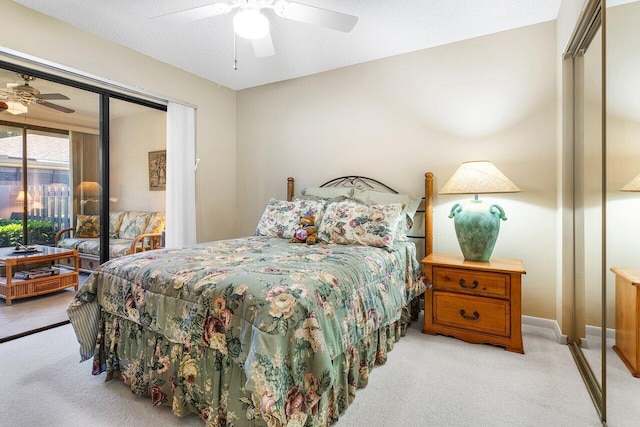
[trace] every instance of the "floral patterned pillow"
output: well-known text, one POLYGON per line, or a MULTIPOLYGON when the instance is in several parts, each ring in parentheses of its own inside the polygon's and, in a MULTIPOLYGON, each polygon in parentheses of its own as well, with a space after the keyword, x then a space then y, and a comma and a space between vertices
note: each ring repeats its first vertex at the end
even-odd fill
POLYGON ((311 209, 315 216, 315 223, 318 224, 322 219, 326 202, 323 200, 306 200, 284 201, 271 199, 268 203, 266 208, 258 224, 254 235, 259 236, 269 236, 289 239, 293 237, 294 231, 300 222, 300 217, 304 216, 311 209))
POLYGON ((134 239, 138 235, 143 233, 146 229, 151 216, 151 212, 126 211, 123 217, 119 233, 119 238, 124 239, 134 239))
POLYGON ((125 212, 113 212, 109 214, 109 238, 118 238, 121 225, 123 217, 125 212))
POLYGON ((408 241, 407 234, 414 224, 414 216, 422 201, 422 197, 416 197, 403 194, 397 194, 365 189, 359 189, 354 192, 353 199, 369 205, 379 205, 384 204, 399 203, 403 205, 404 215, 400 222, 395 236, 397 240, 404 241, 408 241))
POLYGON ((355 244, 378 247, 391 247, 403 214, 403 206, 397 203, 382 205, 366 205, 355 202, 341 202, 329 204, 318 228, 319 239, 328 243, 347 244, 355 244))
POLYGON ((161 233, 165 228, 166 217, 164 212, 154 212, 151 217, 147 226, 145 233, 155 233, 153 234, 161 233))
POLYGON ((99 215, 77 215, 76 228, 74 236, 78 238, 92 238, 99 237, 100 218, 99 215))

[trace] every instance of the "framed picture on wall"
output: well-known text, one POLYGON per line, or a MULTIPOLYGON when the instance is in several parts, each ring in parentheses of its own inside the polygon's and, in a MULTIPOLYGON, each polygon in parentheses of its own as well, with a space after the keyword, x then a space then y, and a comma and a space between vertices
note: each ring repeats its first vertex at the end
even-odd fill
POLYGON ((166 150, 161 150, 159 151, 152 151, 148 153, 149 169, 149 191, 162 191, 166 190, 166 150))

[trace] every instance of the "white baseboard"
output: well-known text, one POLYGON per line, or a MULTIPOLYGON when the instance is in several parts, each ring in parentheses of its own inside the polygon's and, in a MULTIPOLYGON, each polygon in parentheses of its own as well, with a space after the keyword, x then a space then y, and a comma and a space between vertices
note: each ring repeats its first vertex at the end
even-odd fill
POLYGON ((522 323, 524 324, 551 329, 555 332, 556 339, 560 344, 567 344, 567 336, 561 333, 561 330, 557 321, 556 320, 522 315, 522 323))
MULTIPOLYGON (((601 335, 601 327, 596 326, 586 325, 586 335, 588 336, 592 335, 593 336, 600 337, 601 335)), ((615 339, 615 329, 609 328, 607 328, 606 333, 606 338, 609 339, 615 339)))
MULTIPOLYGON (((562 344, 567 344, 567 336, 561 333, 561 330, 557 321, 556 320, 522 315, 522 323, 528 325, 552 329, 556 336, 557 341, 562 344)), ((583 348, 589 348, 589 336, 593 337, 592 342, 601 336, 601 327, 586 325, 585 331, 587 336, 580 339, 582 349, 583 348)), ((606 339, 615 339, 615 329, 607 328, 606 335, 606 339)))
MULTIPOLYGON (((600 347, 601 337, 601 327, 597 326, 586 325, 585 329, 586 337, 580 338, 581 342, 581 347, 586 348, 591 348, 589 343, 593 342, 596 348, 600 347)), ((606 340, 615 340, 615 329, 607 328, 606 333, 606 340)))

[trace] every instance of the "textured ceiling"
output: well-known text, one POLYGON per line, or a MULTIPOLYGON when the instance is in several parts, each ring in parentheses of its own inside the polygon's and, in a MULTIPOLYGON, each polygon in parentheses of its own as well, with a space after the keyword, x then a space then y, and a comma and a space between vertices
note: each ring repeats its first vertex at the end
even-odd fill
POLYGON ((250 42, 239 38, 237 48, 238 70, 233 69, 234 55, 232 21, 232 14, 208 18, 185 25, 162 26, 148 18, 168 13, 214 3, 206 0, 12 0, 17 3, 212 81, 236 90, 294 78, 355 64, 556 19, 561 0, 304 0, 297 2, 358 16, 358 22, 351 33, 343 33, 278 17, 270 10, 263 11, 270 21, 272 37, 276 52, 273 57, 255 58, 250 42))

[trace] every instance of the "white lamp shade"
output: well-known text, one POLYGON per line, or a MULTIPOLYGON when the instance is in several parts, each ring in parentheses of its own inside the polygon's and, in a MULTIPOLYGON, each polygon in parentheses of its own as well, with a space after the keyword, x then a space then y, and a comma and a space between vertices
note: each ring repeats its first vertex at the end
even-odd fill
POLYGON ((521 190, 503 174, 489 161, 471 161, 462 163, 461 165, 441 189, 439 194, 472 194, 495 193, 507 193, 520 192, 521 190))
POLYGON ((75 188, 76 195, 84 199, 96 199, 100 197, 101 193, 101 187, 98 182, 92 181, 83 181, 75 188))
POLYGON ((620 189, 620 191, 631 192, 640 192, 640 175, 637 176, 633 178, 633 179, 620 189))
POLYGON ((234 16, 233 23, 234 31, 239 36, 248 39, 259 39, 265 37, 269 31, 269 22, 267 18, 259 12, 259 10, 247 8, 241 10, 234 16))
MULTIPOLYGON (((15 201, 18 203, 20 203, 24 202, 25 196, 25 192, 22 190, 21 189, 18 193, 18 194, 15 201)), ((32 200, 32 197, 29 192, 26 193, 27 197, 27 200, 30 201, 32 200)))
POLYGON ((8 112, 15 115, 23 114, 28 112, 28 107, 25 105, 19 102, 12 101, 8 101, 7 104, 8 108, 5 110, 8 112))

